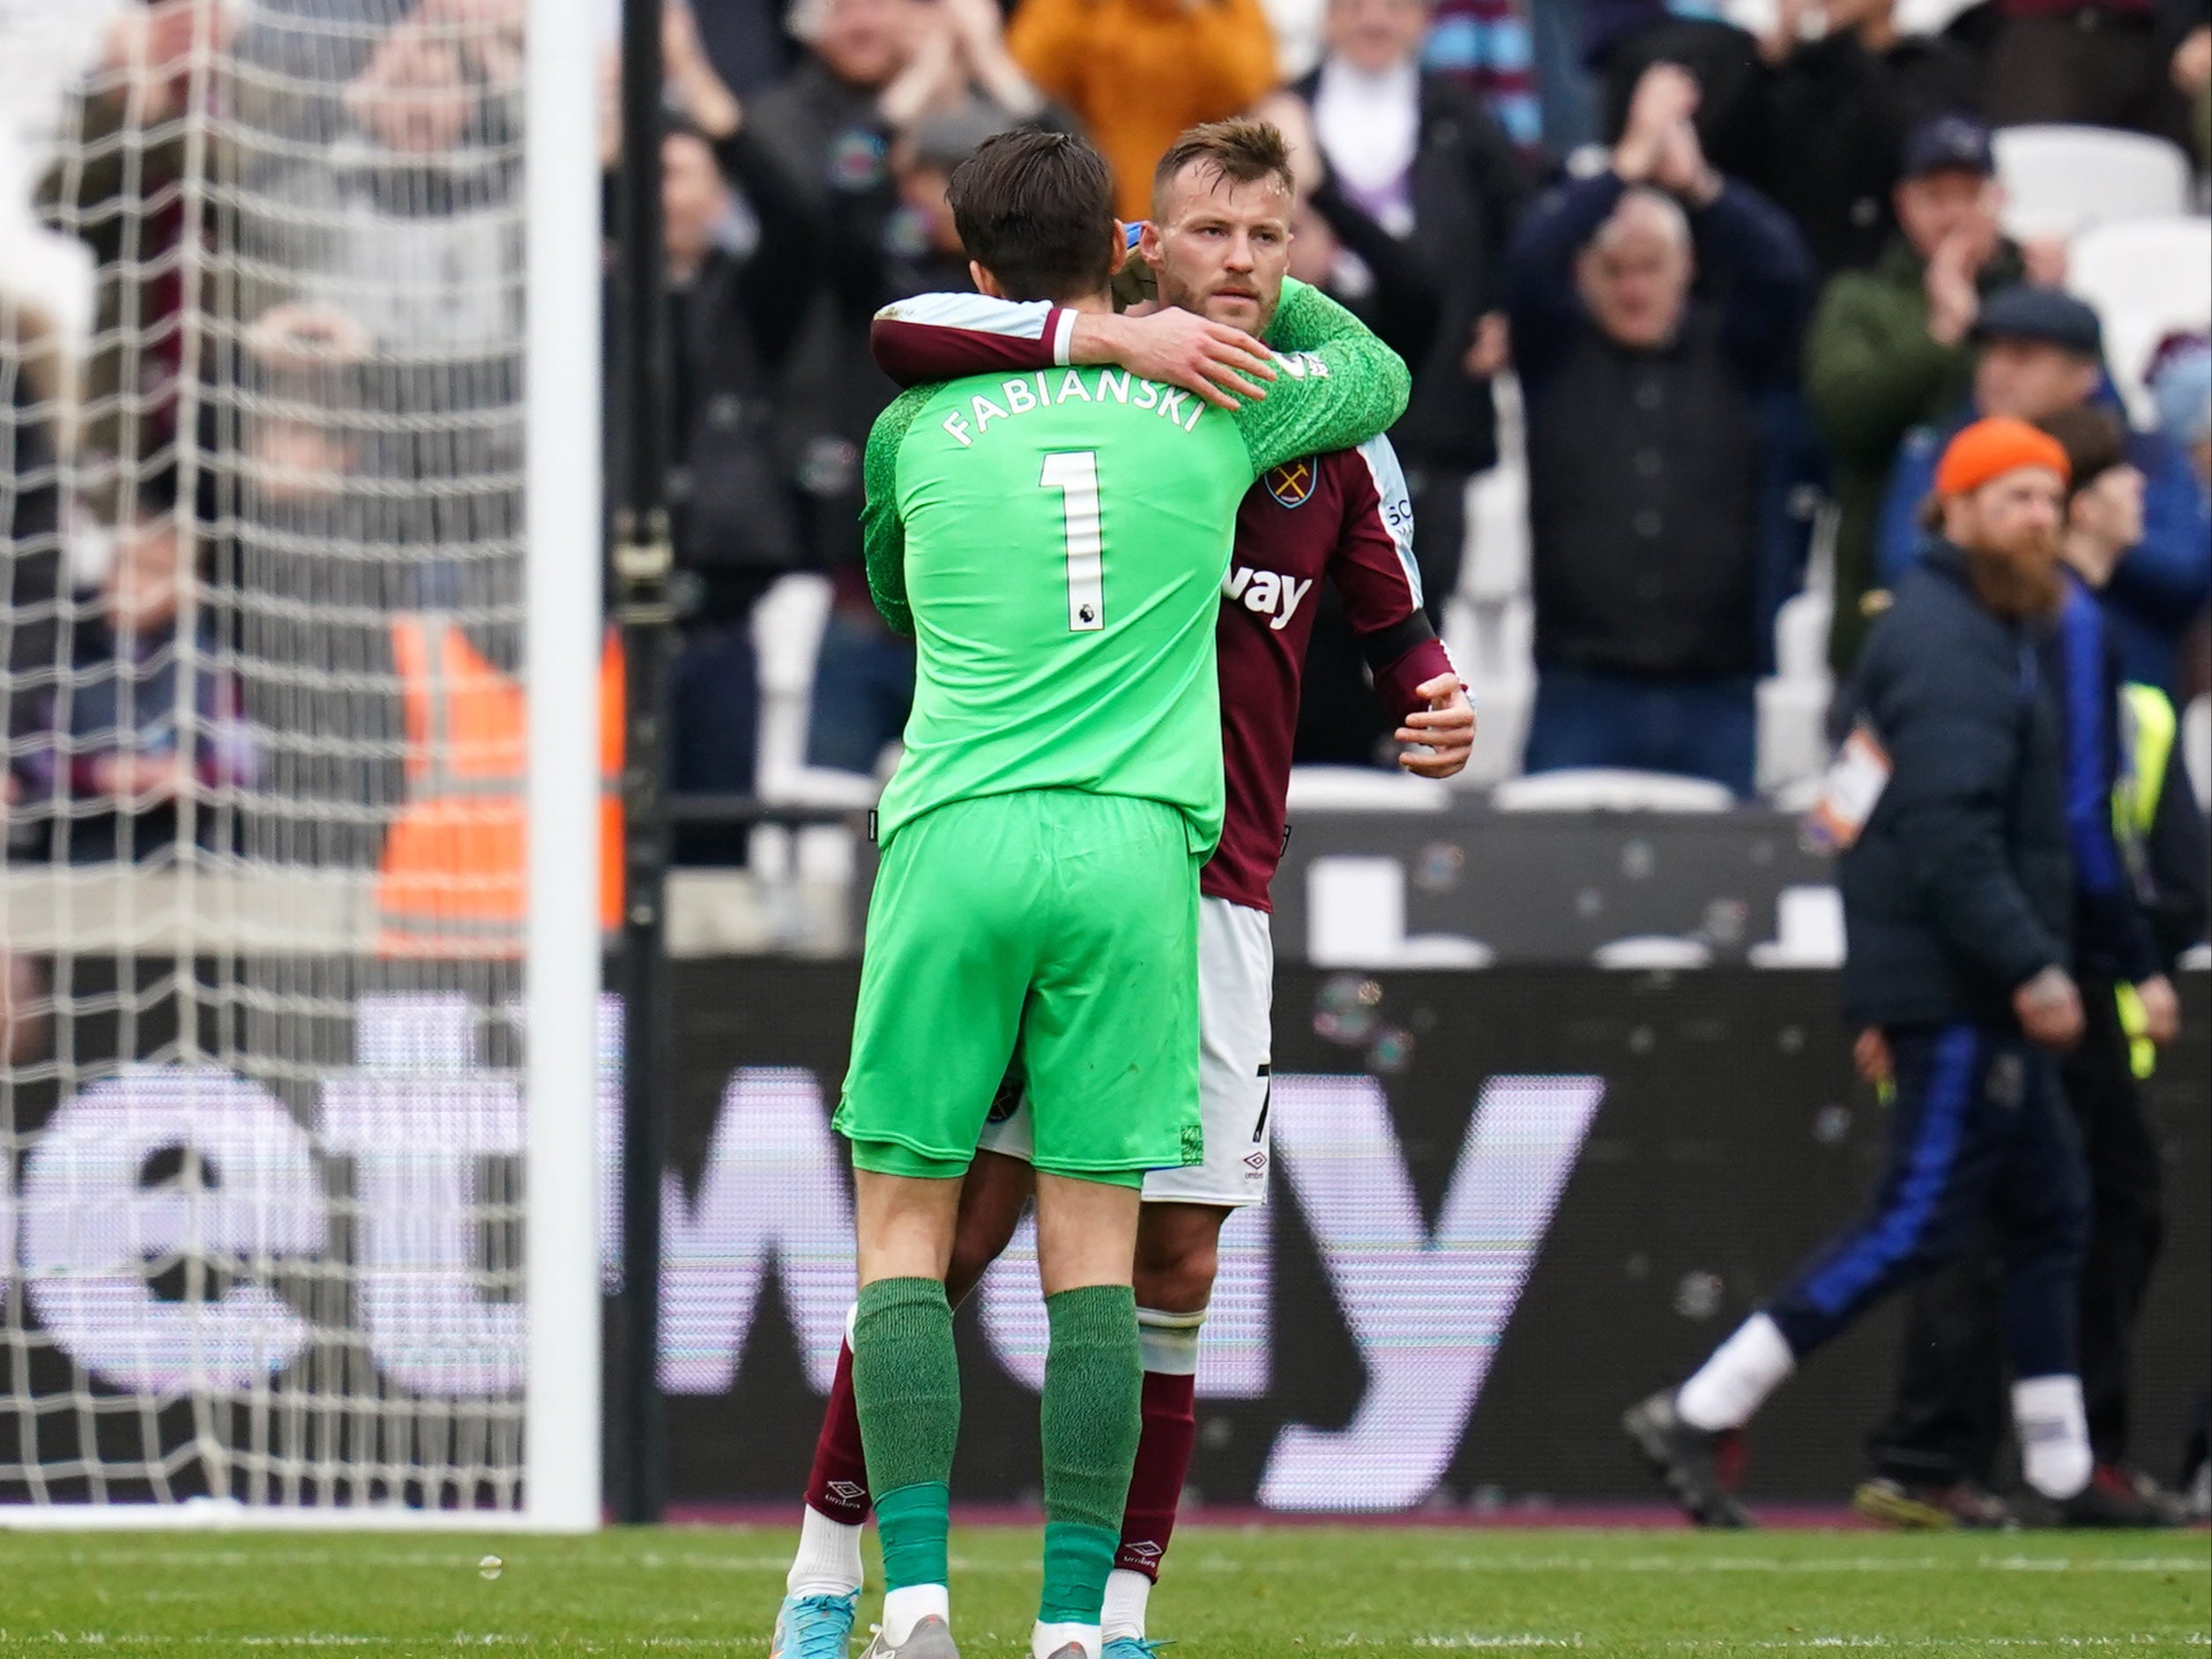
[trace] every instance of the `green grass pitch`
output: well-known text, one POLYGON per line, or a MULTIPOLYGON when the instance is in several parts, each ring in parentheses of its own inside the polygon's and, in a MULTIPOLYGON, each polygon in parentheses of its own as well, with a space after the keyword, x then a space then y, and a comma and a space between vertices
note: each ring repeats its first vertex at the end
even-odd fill
MULTIPOLYGON (((1326 1650, 1385 1655, 1558 1648, 1617 1655, 1779 1653, 1863 1648, 1895 1654, 2201 1653, 2212 1647, 2212 1551, 2204 1535, 1922 1535, 1796 1531, 1742 1535, 1480 1529, 1191 1527, 1180 1534, 1154 1608, 1155 1635, 1178 1639, 1166 1659, 1258 1659, 1326 1650)), ((420 1535, 0 1534, 0 1655, 227 1655, 326 1651, 369 1655, 763 1654, 791 1539, 778 1529, 620 1530, 586 1538, 420 1535), (479 1570, 487 1553, 502 1558, 496 1578, 479 1570)), ((956 1529, 955 1619, 967 1659, 1019 1659, 1036 1587, 1033 1534, 1022 1529, 956 1529)))

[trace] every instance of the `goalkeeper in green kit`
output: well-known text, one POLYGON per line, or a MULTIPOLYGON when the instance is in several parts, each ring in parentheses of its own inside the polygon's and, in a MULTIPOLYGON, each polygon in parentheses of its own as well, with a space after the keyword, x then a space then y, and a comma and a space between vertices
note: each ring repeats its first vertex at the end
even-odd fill
MULTIPOLYGON (((1039 1261, 1051 1334, 1040 1415, 1046 1521, 1034 1659, 1099 1659, 1100 1609, 1139 1432, 1141 1369, 1131 1273, 1143 1172, 1199 1161, 1196 873, 1220 832, 1224 786, 1213 639, 1235 513, 1254 478, 1277 464, 1364 442, 1402 413, 1410 383, 1404 364, 1339 309, 1308 291, 1286 294, 1276 332, 1287 354, 1248 365, 1271 389, 1233 413, 1125 370, 1076 366, 914 389, 884 413, 867 448, 865 526, 870 586, 891 626, 918 640, 918 683, 902 761, 878 808, 881 861, 868 919, 853 1056, 835 1127, 853 1142, 860 1286, 852 1340, 853 1383, 889 1587, 881 1628, 863 1659, 954 1659, 947 1587, 948 1491, 960 1414, 952 1319, 944 1288, 962 1180, 1009 1061, 1024 1072, 1033 1122, 1039 1261)), ((1111 314, 1110 286, 1126 255, 1104 160, 1080 139, 1027 130, 992 138, 953 174, 948 197, 979 287, 996 297, 1111 314)), ((1288 238, 1292 188, 1286 162, 1217 187, 1280 194, 1279 235, 1288 238)), ((1223 329, 1182 315, 1161 329, 1223 329)))

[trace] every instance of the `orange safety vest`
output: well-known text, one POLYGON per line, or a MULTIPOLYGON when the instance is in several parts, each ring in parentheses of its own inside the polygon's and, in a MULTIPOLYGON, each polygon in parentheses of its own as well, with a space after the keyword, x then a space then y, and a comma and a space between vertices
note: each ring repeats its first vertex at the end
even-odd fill
MULTIPOLYGON (((528 712, 525 693, 476 651, 458 627, 443 619, 412 614, 395 620, 391 636, 404 704, 408 801, 385 839, 377 885, 378 954, 384 957, 512 958, 522 954, 527 900, 525 777, 528 712)), ((603 928, 620 925, 623 819, 618 789, 622 750, 622 660, 611 632, 600 667, 601 797, 600 918, 603 928)))

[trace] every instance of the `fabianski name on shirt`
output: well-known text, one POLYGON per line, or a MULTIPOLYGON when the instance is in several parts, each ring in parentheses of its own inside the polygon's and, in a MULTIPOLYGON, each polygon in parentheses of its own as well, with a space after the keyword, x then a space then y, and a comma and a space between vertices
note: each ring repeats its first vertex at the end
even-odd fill
POLYGON ((1193 431, 1208 406, 1184 390, 1166 386, 1119 369, 1043 370, 1002 382, 998 399, 979 392, 969 397, 969 413, 950 412, 940 424, 962 447, 971 446, 996 422, 1012 420, 1046 407, 1073 403, 1116 403, 1152 413, 1186 432, 1193 431))

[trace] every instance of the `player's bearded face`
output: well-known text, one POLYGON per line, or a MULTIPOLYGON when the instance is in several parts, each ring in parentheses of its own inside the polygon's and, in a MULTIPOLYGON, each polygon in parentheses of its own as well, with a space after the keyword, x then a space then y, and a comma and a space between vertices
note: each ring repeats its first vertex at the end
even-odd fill
POLYGON ((1256 334, 1263 331, 1277 309, 1289 258, 1292 205, 1289 192, 1273 178, 1238 183, 1194 164, 1165 189, 1145 234, 1143 250, 1158 273, 1160 301, 1256 334))

